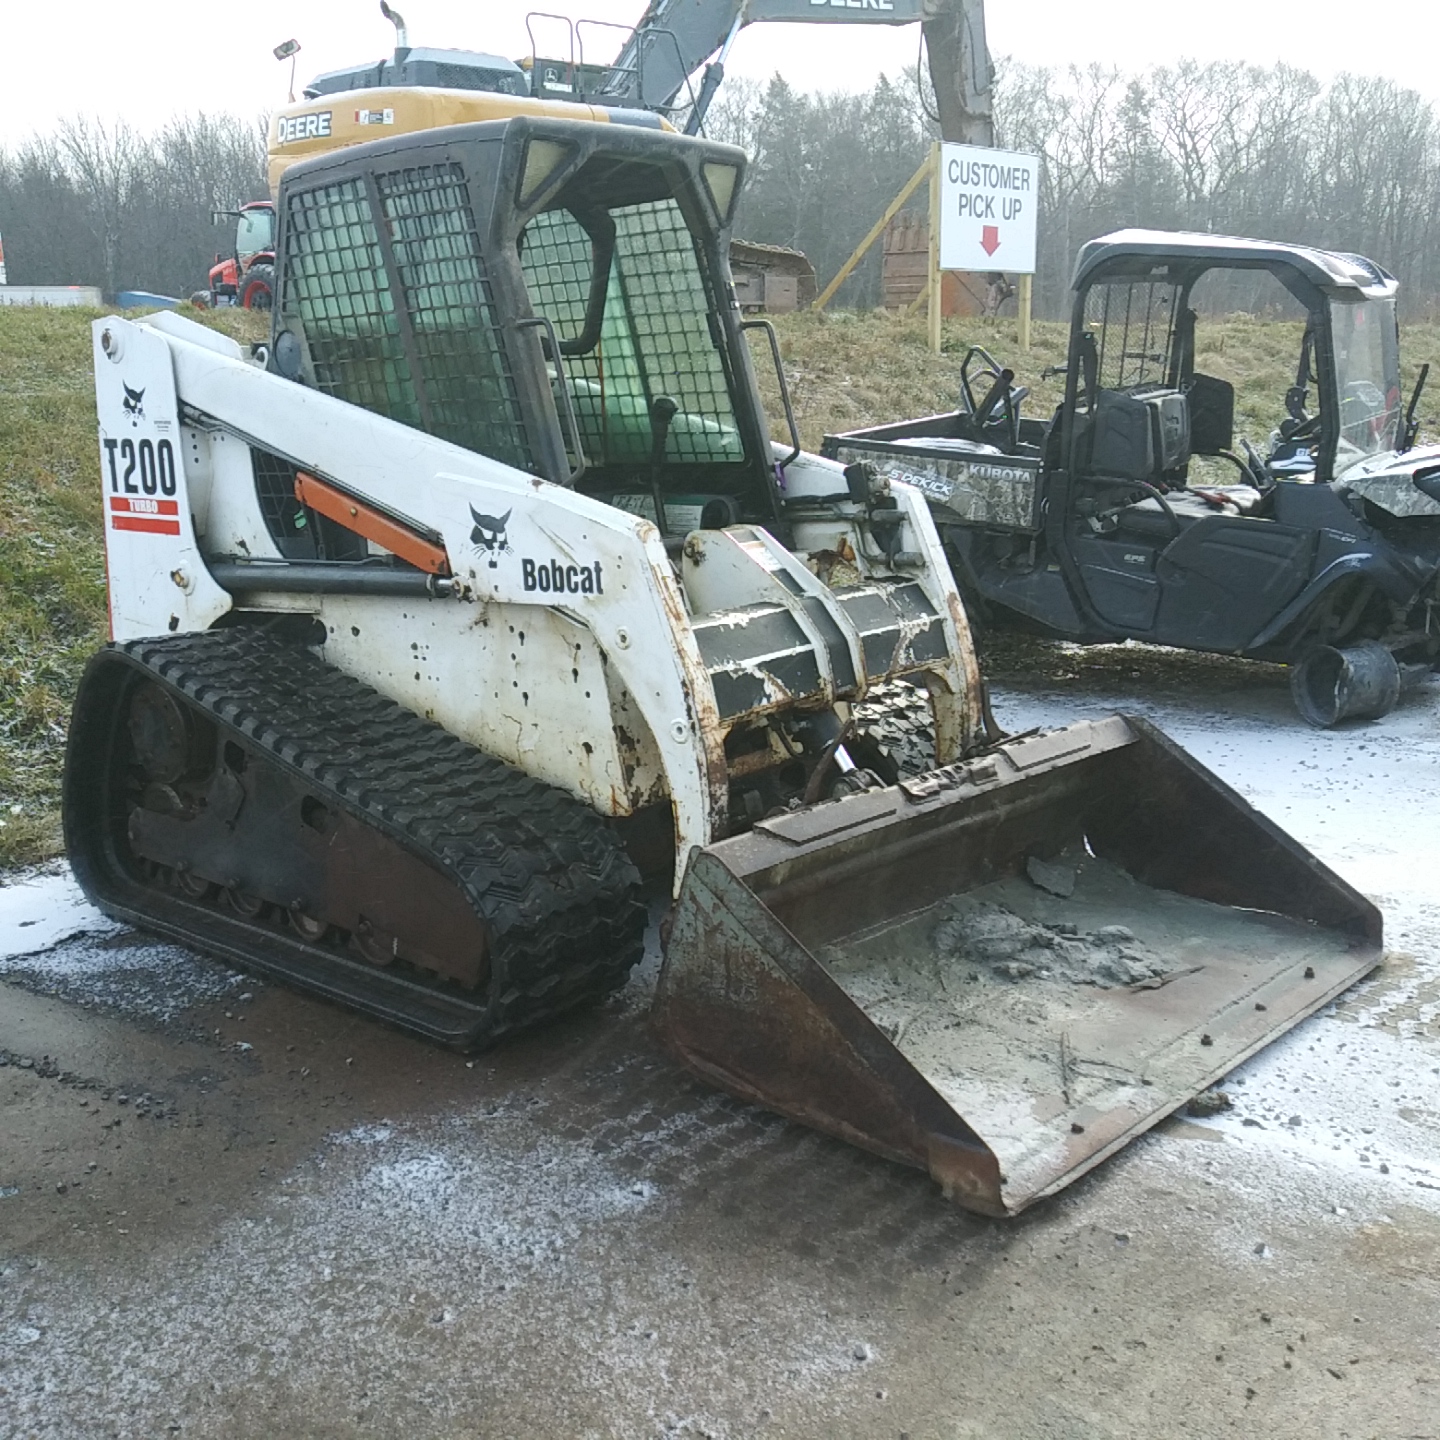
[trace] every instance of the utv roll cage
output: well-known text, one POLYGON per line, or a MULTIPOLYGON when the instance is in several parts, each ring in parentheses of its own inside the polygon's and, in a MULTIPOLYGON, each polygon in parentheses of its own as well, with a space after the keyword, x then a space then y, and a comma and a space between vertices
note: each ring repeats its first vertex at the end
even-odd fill
MULTIPOLYGON (((1091 439, 1098 364, 1088 312, 1095 287, 1120 283, 1173 286, 1176 295, 1167 333, 1163 385, 1188 392, 1194 382, 1193 327, 1185 324, 1194 285, 1209 271, 1266 271, 1308 312, 1303 369, 1313 360, 1320 393, 1317 475, 1332 479, 1340 424, 1331 329, 1326 301, 1393 301, 1399 288, 1395 277, 1363 256, 1317 250, 1306 246, 1237 237, 1127 229, 1085 243, 1078 254, 1071 286, 1074 298, 1060 452, 1072 474, 1081 466, 1080 448, 1091 439)), ((1233 394, 1207 395, 1202 384, 1194 395, 1196 413, 1185 420, 1198 442, 1208 429, 1202 411, 1208 409, 1211 422, 1229 428, 1233 394)), ((1192 453, 1215 453, 1221 446, 1196 443, 1192 453)), ((1129 343, 1128 324, 1122 346, 1129 343)), ((1152 338, 1147 325, 1145 343, 1152 338)))

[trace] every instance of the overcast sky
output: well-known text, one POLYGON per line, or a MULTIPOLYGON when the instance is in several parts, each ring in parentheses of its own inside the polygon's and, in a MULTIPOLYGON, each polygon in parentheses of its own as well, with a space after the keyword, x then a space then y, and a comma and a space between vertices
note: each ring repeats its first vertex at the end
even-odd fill
MULTIPOLYGON (((0 146, 8 146, 74 112, 123 118, 142 130, 155 129, 174 113, 204 110, 257 115, 285 101, 289 66, 272 59, 271 48, 292 36, 300 41, 298 85, 317 72, 378 59, 393 46, 393 30, 379 13, 378 0, 291 0, 279 5, 241 8, 176 0, 45 0, 13 0, 3 30, 10 61, 0 93, 0 146)), ((1046 65, 1099 61, 1131 70, 1184 57, 1290 63, 1328 77, 1345 70, 1384 76, 1440 102, 1440 2, 1429 0, 1360 4, 1355 0, 1169 0, 988 0, 987 17, 991 53, 1046 65)), ((760 25, 747 27, 733 48, 728 73, 764 80, 778 70, 798 89, 867 89, 881 72, 896 74, 916 58, 919 27, 760 25)), ((401 0, 413 44, 486 50, 517 58, 531 53, 524 20, 533 5, 517 0, 401 0)), ((644 7, 643 0, 535 0, 570 16, 635 23, 644 7)))

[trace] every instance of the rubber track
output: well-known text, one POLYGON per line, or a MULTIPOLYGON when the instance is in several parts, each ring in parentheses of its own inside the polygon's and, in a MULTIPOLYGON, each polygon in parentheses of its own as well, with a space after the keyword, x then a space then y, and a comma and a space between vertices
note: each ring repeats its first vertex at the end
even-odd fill
POLYGON ((913 778, 935 767, 935 746, 934 725, 928 697, 911 682, 896 680, 873 686, 862 701, 851 707, 855 722, 862 735, 882 748, 896 765, 901 779, 913 778))
MULTIPOLYGON (((581 801, 476 749, 303 649, 244 627, 134 642, 118 648, 197 707, 361 818, 425 856, 459 883, 491 929, 491 986, 469 1034, 456 1038, 472 1049, 617 990, 642 954, 645 917, 638 872, 603 819, 581 801)), ((383 974, 351 960, 358 974, 355 1003, 372 1010, 363 991, 383 974)), ((461 992, 448 988, 443 992, 452 1005, 461 992)))

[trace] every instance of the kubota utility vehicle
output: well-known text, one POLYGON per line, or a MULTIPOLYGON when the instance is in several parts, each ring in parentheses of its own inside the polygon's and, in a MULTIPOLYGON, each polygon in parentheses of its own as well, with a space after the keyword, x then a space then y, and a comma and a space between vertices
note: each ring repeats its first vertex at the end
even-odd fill
POLYGON ((968 608, 983 620, 1082 643, 1130 639, 1288 663, 1299 713, 1315 725, 1384 714, 1440 660, 1440 446, 1415 447, 1425 365, 1407 407, 1400 390, 1396 280, 1364 257, 1250 239, 1126 230, 1088 243, 1078 257, 1063 404, 1048 421, 1021 416, 1027 389, 987 354, 972 349, 961 368, 961 405, 955 412, 826 437, 823 452, 846 463, 864 460, 926 493, 968 608), (1249 356, 1225 352, 1224 312, 1267 276, 1271 294, 1294 314, 1295 381, 1265 417, 1237 415, 1235 384, 1204 369, 1250 368, 1249 356))

